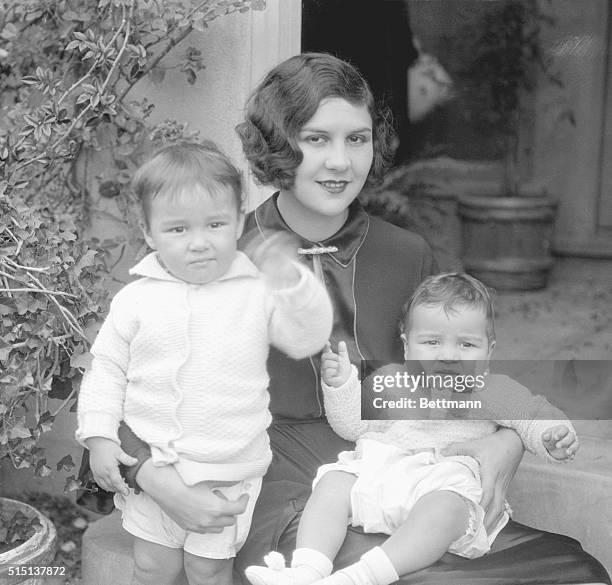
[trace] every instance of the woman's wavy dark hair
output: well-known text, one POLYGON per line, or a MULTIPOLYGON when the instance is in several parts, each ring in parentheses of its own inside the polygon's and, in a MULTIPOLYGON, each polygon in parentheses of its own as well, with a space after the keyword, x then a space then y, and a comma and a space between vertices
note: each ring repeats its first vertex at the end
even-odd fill
POLYGON ((244 153, 256 178, 260 183, 282 189, 292 188, 294 182, 295 170, 301 163, 303 156, 297 142, 299 131, 314 115, 321 101, 327 98, 341 98, 353 104, 366 106, 373 122, 373 161, 366 184, 379 184, 392 161, 394 150, 393 146, 395 134, 388 109, 377 107, 372 93, 366 81, 354 66, 329 54, 321 53, 305 53, 287 59, 269 72, 247 101, 245 121, 235 127, 241 140, 244 153))

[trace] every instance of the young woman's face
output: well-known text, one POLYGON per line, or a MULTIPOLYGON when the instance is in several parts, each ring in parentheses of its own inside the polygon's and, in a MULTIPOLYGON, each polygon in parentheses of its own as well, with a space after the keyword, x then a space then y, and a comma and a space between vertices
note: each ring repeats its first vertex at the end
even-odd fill
POLYGON ((320 216, 324 218, 334 218, 338 216, 344 216, 349 205, 359 194, 368 176, 373 159, 373 142, 372 119, 365 105, 355 105, 341 98, 327 98, 322 101, 312 118, 303 126, 298 135, 298 144, 304 158, 295 171, 295 180, 293 188, 283 191, 283 196, 291 198, 294 206, 300 207, 310 216, 320 216))

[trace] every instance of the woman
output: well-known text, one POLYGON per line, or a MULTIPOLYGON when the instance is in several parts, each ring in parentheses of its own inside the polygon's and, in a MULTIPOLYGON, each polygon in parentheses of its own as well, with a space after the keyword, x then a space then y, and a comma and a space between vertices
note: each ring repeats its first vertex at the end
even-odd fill
MULTIPOLYGON (((324 282, 334 301, 335 320, 331 343, 346 339, 352 363, 375 359, 401 361, 402 351, 396 329, 401 305, 423 278, 435 271, 430 249, 420 237, 369 216, 356 200, 363 187, 380 180, 390 160, 392 135, 387 119, 377 111, 368 84, 352 66, 330 55, 313 53, 294 56, 271 70, 247 103, 246 120, 236 128, 256 179, 279 190, 248 216, 243 242, 279 229, 289 231, 300 239, 299 253, 324 282)), ((295 361, 272 349, 268 363, 273 423, 269 431, 274 458, 257 503, 249 538, 235 561, 241 579, 246 565, 261 563, 263 553, 273 549, 286 553, 294 547, 297 524, 317 467, 334 460, 339 452, 351 446, 332 432, 325 418, 319 384, 319 359, 295 361)), ((469 561, 448 555, 431 567, 410 575, 406 583, 499 583, 505 580, 524 583, 577 583, 610 582, 600 563, 583 552, 577 541, 544 533, 511 522, 500 534, 492 553, 480 559, 469 561)), ((148 458, 147 448, 126 429, 122 431, 123 449, 140 460, 131 470, 131 477, 176 521, 190 531, 219 531, 245 508, 242 502, 219 499, 210 486, 185 487, 172 467, 154 468, 148 458)), ((493 525, 501 513, 505 492, 523 453, 522 446, 515 432, 506 429, 479 441, 455 446, 450 452, 470 454, 481 462, 486 527, 493 525)), ((337 568, 352 562, 363 552, 377 545, 384 537, 350 531, 336 561, 337 568)))

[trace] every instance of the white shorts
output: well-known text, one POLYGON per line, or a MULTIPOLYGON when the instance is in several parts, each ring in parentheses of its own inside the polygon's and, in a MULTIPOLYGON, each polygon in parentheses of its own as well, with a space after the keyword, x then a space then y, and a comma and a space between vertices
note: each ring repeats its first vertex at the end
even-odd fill
POLYGON ((355 475, 357 479, 351 490, 351 525, 361 526, 366 533, 378 533, 393 534, 398 527, 406 521, 409 513, 416 502, 425 495, 435 491, 443 490, 455 492, 465 498, 469 508, 468 526, 464 535, 451 544, 449 552, 468 558, 477 558, 489 552, 492 542, 509 520, 509 507, 491 533, 487 534, 484 527, 484 510, 480 505, 482 494, 478 463, 474 458, 463 456, 444 457, 434 450, 407 454, 396 447, 371 440, 359 440, 357 451, 339 453, 338 462, 321 466, 313 483, 313 489, 324 474, 333 471, 341 471, 355 475))
POLYGON ((213 488, 223 494, 228 499, 233 500, 246 493, 250 496, 245 512, 237 517, 234 525, 227 527, 220 533, 211 533, 203 534, 186 531, 167 515, 152 498, 143 492, 136 494, 131 490, 128 496, 115 495, 115 506, 122 510, 122 522, 125 530, 138 538, 171 548, 181 548, 192 555, 213 559, 226 559, 234 557, 246 540, 250 528, 253 510, 261 488, 262 478, 256 478, 238 482, 232 485, 213 488))

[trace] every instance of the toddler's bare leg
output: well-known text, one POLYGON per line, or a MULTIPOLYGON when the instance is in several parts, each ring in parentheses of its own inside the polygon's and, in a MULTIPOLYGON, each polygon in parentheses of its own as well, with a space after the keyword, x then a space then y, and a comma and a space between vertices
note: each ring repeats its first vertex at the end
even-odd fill
POLYGON ((184 585, 185 581, 183 569, 183 549, 172 548, 146 541, 136 537, 134 543, 134 573, 132 585, 184 585))
POLYGON ((297 532, 296 543, 297 548, 308 548, 316 550, 333 560, 337 554, 346 536, 347 526, 350 513, 350 492, 357 478, 351 474, 340 471, 331 471, 324 475, 317 484, 304 509, 297 532))
POLYGON ((467 503, 461 496, 454 492, 440 490, 426 495, 419 499, 411 511, 407 519, 381 546, 382 550, 386 553, 399 575, 410 573, 431 565, 442 557, 452 543, 463 535, 468 525, 468 518, 469 512, 467 503))
POLYGON ((189 585, 232 585, 233 558, 227 559, 213 559, 196 556, 186 552, 184 554, 184 565, 189 585))

